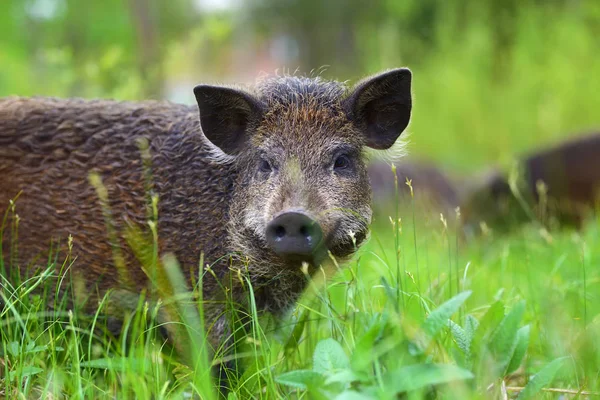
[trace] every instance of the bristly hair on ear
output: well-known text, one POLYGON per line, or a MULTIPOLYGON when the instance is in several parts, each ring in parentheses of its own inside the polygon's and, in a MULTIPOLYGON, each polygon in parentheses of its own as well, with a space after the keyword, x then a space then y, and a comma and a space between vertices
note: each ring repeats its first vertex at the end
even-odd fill
POLYGON ((204 148, 207 153, 207 160, 213 164, 218 165, 224 165, 233 164, 236 159, 235 155, 230 155, 226 153, 221 149, 217 146, 212 143, 205 135, 202 135, 202 141, 204 148))
POLYGON ((410 143, 410 139, 411 133, 405 131, 400 139, 397 140, 390 148, 381 150, 367 147, 365 153, 367 163, 376 160, 391 164, 397 164, 403 161, 408 153, 407 149, 410 143))

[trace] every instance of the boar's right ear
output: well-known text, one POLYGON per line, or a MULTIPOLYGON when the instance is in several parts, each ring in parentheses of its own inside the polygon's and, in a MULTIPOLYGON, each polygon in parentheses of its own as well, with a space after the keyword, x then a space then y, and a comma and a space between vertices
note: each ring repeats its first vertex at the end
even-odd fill
POLYGON ((386 149, 392 146, 400 135, 408 125, 410 118, 412 106, 411 89, 411 81, 412 75, 410 69, 400 68, 377 75, 358 84, 349 96, 345 99, 344 104, 347 114, 357 127, 366 134, 366 145, 376 149, 386 149))
POLYGON ((235 155, 239 153, 248 139, 247 129, 253 124, 258 122, 262 113, 262 108, 260 102, 248 93, 236 89, 224 87, 205 85, 199 85, 194 88, 194 93, 199 107, 200 123, 203 133, 208 140, 228 155, 235 155))

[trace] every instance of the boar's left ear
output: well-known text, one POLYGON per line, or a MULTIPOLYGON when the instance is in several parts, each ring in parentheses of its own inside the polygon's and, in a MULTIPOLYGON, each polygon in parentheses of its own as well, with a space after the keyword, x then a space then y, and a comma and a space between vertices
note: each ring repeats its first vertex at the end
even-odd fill
POLYGON ((352 92, 344 101, 344 106, 348 116, 360 130, 366 134, 366 145, 376 149, 386 149, 392 146, 409 123, 412 105, 411 92, 411 79, 412 75, 409 69, 402 68, 389 71, 370 78, 357 85, 352 92))
POLYGON ((239 153, 247 141, 248 137, 248 129, 254 124, 258 122, 262 114, 262 107, 260 102, 248 93, 236 89, 224 87, 205 85, 199 85, 194 88, 194 92, 199 108, 201 128, 206 138, 225 153, 229 155, 235 155, 239 153))

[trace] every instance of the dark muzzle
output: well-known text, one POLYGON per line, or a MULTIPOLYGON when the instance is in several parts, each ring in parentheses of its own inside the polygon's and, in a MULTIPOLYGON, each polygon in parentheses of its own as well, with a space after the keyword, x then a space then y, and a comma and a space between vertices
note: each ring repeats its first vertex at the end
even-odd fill
POLYGON ((277 254, 286 260, 295 261, 314 261, 315 256, 323 241, 323 233, 319 224, 304 213, 296 212, 284 212, 276 217, 267 225, 266 232, 266 237, 269 247, 277 254))

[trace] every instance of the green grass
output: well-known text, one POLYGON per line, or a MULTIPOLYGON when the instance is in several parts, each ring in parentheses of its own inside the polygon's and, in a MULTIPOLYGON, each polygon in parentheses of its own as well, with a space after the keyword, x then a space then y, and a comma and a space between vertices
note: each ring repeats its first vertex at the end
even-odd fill
MULTIPOLYGON (((348 399, 395 398, 396 393, 407 393, 406 398, 502 398, 503 385, 511 399, 527 386, 522 398, 560 398, 558 393, 535 390, 552 389, 600 393, 600 220, 590 220, 582 231, 542 231, 530 225, 503 237, 493 233, 468 244, 457 238, 454 215, 445 216, 446 226, 438 214, 414 214, 411 208, 376 214, 371 239, 355 258, 324 283, 315 282, 287 318, 277 322, 251 311, 247 337, 240 335, 236 352, 217 351, 213 357, 205 351, 200 300, 181 288, 175 260, 152 253, 154 265, 163 265, 170 284, 162 293, 176 293, 162 300, 170 308, 173 324, 159 322, 157 305, 142 298, 124 320, 123 334, 114 336, 106 329, 105 316, 109 299, 102 301, 97 314, 89 315, 70 308, 62 296, 53 300, 53 310, 46 303, 55 291, 59 271, 67 272, 77 268, 67 254, 49 258, 47 269, 27 280, 0 280, 0 398, 186 398, 195 394, 208 400, 218 395, 208 365, 225 361, 242 367, 239 374, 226 370, 232 390, 228 398, 329 398, 348 399), (179 356, 157 331, 165 329, 178 338, 179 356)), ((390 27, 383 24, 379 32, 358 35, 369 72, 406 64, 413 68, 415 101, 409 153, 461 171, 473 172, 494 163, 505 165, 517 154, 598 126, 600 103, 600 60, 597 43, 600 8, 591 0, 568 12, 550 7, 523 6, 514 26, 514 41, 503 51, 496 50, 490 20, 473 7, 465 21, 453 21, 453 12, 441 13, 433 49, 414 68, 401 51, 404 38, 385 34, 390 27)), ((64 95, 75 80, 87 81, 88 96, 139 98, 141 82, 116 66, 112 53, 100 55, 81 77, 64 50, 52 47, 42 52, 52 61, 46 74, 34 74, 33 63, 5 52, 0 54, 7 77, 0 93, 64 95), (101 72, 119 70, 114 91, 103 91, 101 72)), ((14 271, 7 253, 5 268, 14 271)))
MULTIPOLYGON (((428 393, 436 398, 500 398, 503 381, 511 399, 524 387, 529 391, 548 389, 600 392, 600 221, 590 221, 584 231, 542 232, 530 226, 505 237, 486 237, 468 244, 457 239, 452 216, 446 227, 437 215, 414 214, 410 209, 397 211, 402 223, 384 214, 377 215, 371 240, 348 266, 339 269, 325 285, 318 275, 290 316, 277 323, 251 310, 250 321, 234 352, 216 352, 213 364, 226 359, 241 367, 238 374, 226 369, 232 390, 228 398, 333 398, 346 399, 395 398, 395 394, 406 393, 409 398, 420 398, 428 393)), ((8 397, 40 398, 185 398, 193 393, 209 399, 217 395, 206 357, 201 320, 182 289, 176 261, 165 257, 162 261, 177 299, 165 298, 164 304, 176 307, 174 320, 181 324, 176 345, 182 352, 178 357, 158 332, 157 308, 142 300, 125 319, 122 335, 114 337, 103 328, 104 302, 95 316, 70 310, 65 303, 57 302, 53 311, 46 310, 46 298, 55 290, 55 269, 74 268, 69 258, 49 264, 49 269, 15 287, 9 281, 2 281, 0 372, 0 393, 8 397)), ((556 394, 538 392, 527 398, 557 398, 556 394)))

